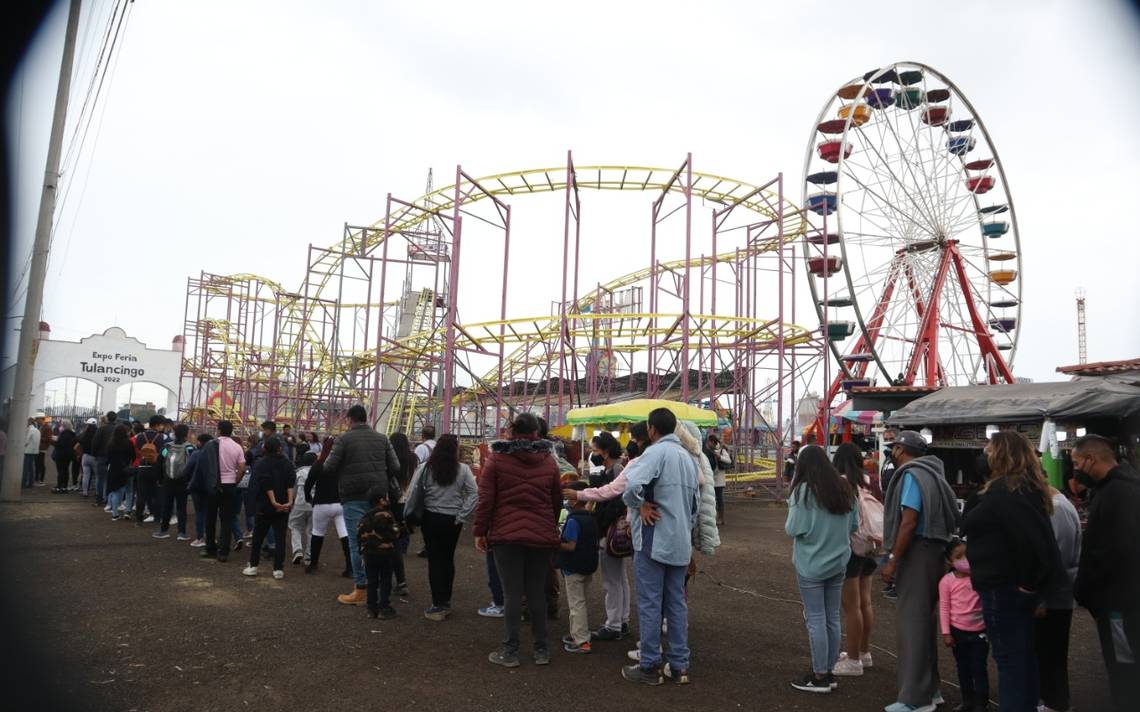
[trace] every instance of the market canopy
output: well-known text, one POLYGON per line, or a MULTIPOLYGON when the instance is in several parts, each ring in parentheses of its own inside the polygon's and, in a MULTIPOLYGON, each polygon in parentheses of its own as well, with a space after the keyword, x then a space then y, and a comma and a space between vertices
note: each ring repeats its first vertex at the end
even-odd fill
POLYGON ((1084 380, 1067 382, 1000 385, 982 385, 945 388, 914 401, 893 413, 888 420, 889 424, 899 426, 981 423, 991 424, 1038 421, 1045 419, 1076 421, 1098 418, 1128 418, 1140 413, 1140 387, 1101 380, 1084 380))
POLYGON ((567 415, 567 423, 574 425, 641 422, 646 420, 650 412, 658 408, 665 408, 673 412, 679 420, 688 420, 699 426, 715 426, 718 421, 716 412, 676 401, 657 399, 635 399, 585 408, 571 409, 567 415))

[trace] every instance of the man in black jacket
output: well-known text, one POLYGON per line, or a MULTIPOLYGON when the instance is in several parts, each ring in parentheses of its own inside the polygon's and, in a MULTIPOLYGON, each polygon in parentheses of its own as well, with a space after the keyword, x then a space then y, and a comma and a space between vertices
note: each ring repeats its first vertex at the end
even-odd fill
POLYGON ((1087 526, 1082 543, 1079 568, 1074 587, 1075 600, 1090 611, 1096 622, 1114 704, 1119 711, 1140 709, 1140 667, 1136 662, 1140 652, 1140 515, 1140 477, 1128 464, 1118 463, 1111 442, 1091 434, 1076 440, 1072 454, 1074 474, 1078 481, 1093 491, 1087 526))
POLYGON ((109 443, 116 426, 117 415, 113 410, 106 413, 104 423, 97 429, 93 443, 93 454, 96 460, 96 505, 101 506, 105 504, 106 494, 106 483, 109 465, 108 448, 109 443))
MULTIPOLYGON (((337 439, 323 466, 323 476, 337 478, 346 528, 351 533, 356 532, 359 521, 372 507, 367 494, 374 487, 388 487, 388 502, 398 502, 401 495, 398 477, 401 468, 394 449, 387 437, 369 426, 367 411, 362 405, 355 405, 346 413, 351 428, 337 439)), ((353 575, 355 586, 352 593, 338 596, 339 603, 351 605, 365 605, 367 600, 366 573, 357 547, 350 547, 353 575)))

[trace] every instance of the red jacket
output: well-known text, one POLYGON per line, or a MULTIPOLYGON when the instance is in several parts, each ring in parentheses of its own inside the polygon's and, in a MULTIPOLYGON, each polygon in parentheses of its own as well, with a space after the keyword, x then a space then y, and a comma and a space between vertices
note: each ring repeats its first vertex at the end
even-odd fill
POLYGON ((552 454, 552 444, 545 440, 522 438, 492 443, 492 452, 484 462, 479 483, 479 501, 475 515, 474 536, 486 536, 489 544, 515 544, 543 548, 557 548, 559 544, 557 521, 562 499, 558 466, 552 454))

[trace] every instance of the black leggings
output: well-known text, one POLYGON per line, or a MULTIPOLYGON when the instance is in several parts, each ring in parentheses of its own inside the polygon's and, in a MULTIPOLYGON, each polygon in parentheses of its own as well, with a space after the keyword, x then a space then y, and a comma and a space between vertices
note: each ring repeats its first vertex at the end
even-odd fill
POLYGON ((283 570, 285 558, 287 537, 288 512, 274 512, 272 513, 258 513, 255 517, 255 522, 250 553, 250 566, 258 566, 260 560, 261 548, 267 533, 271 528, 274 533, 275 543, 273 551, 274 571, 283 570))
POLYGON ((366 553, 361 555, 365 566, 367 585, 367 607, 369 611, 374 612, 391 607, 390 599, 392 588, 392 580, 394 565, 399 555, 394 550, 383 553, 366 553))
POLYGON ((453 515, 447 515, 425 510, 422 523, 423 534, 428 553, 429 582, 433 606, 450 608, 455 574, 454 556, 461 530, 461 526, 453 515))

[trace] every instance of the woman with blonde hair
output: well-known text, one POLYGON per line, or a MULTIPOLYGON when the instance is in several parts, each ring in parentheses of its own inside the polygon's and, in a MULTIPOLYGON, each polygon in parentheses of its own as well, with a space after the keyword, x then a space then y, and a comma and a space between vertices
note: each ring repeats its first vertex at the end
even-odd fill
POLYGON ((1049 518, 1053 511, 1053 504, 1035 450, 1026 438, 1016 431, 1004 430, 994 434, 984 450, 991 471, 989 479, 967 505, 961 530, 968 540, 967 557, 973 586, 981 599, 984 617, 999 675, 998 686, 999 708, 1004 711, 1035 710, 1039 700, 1040 681, 1034 641, 1034 615, 1039 599, 1052 593, 1063 585, 1063 572, 1055 535, 1049 518))

